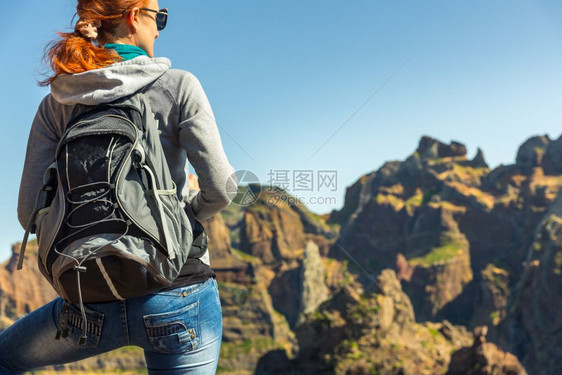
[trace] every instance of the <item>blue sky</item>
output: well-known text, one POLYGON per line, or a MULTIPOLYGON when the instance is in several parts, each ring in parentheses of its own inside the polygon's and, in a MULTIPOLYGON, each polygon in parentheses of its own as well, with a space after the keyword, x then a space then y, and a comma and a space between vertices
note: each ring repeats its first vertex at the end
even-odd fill
MULTIPOLYGON (((403 160, 414 151, 421 135, 429 135, 445 142, 455 140, 465 144, 471 158, 480 146, 490 166, 513 163, 518 146, 531 135, 547 134, 554 140, 562 134, 562 3, 553 1, 486 0, 464 1, 380 1, 371 0, 241 1, 159 0, 170 12, 169 24, 157 40, 156 55, 170 57, 174 67, 191 71, 199 78, 213 107, 227 156, 235 169, 253 171, 264 184, 268 182, 268 172, 310 170, 333 170, 337 172, 337 187, 335 191, 318 190, 318 180, 313 181, 313 192, 292 191, 306 200, 332 199, 331 204, 307 204, 315 212, 324 213, 343 206, 346 188, 362 175, 377 169, 387 160, 403 160)), ((3 214, 0 219, 0 260, 9 257, 11 244, 20 240, 23 234, 16 217, 17 194, 29 128, 39 102, 49 90, 35 85, 47 68, 40 62, 44 46, 60 31, 68 31, 75 8, 75 0, 27 0, 4 5, 0 17, 4 31, 0 37, 3 55, 0 65, 3 85, 0 94, 0 113, 3 129, 0 148, 5 167, 0 202, 3 214)))

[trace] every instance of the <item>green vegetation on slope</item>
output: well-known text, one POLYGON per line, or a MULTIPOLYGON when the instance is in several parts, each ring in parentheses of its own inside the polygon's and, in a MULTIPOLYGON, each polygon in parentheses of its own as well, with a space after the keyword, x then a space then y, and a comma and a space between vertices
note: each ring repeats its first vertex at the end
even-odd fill
POLYGON ((463 238, 456 235, 443 235, 439 246, 433 248, 426 254, 424 256, 412 258, 409 260, 410 264, 422 265, 428 267, 433 265, 447 262, 457 257, 467 245, 467 241, 463 238))

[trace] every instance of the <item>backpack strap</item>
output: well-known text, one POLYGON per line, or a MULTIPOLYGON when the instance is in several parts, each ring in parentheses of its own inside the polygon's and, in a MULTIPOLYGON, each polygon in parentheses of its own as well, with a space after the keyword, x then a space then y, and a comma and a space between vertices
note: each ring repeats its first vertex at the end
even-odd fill
MULTIPOLYGON (((39 203, 42 193, 47 192, 54 190, 54 185, 56 181, 56 171, 58 168, 57 162, 53 162, 45 171, 43 178, 43 184, 44 184, 37 194, 34 207, 31 215, 27 224, 25 234, 22 243, 19 256, 17 265, 17 269, 20 270, 23 268, 24 257, 29 235, 31 233, 35 233, 35 222, 38 212, 44 208, 39 208, 39 203)), ((45 206, 50 205, 50 202, 46 202, 45 206)))

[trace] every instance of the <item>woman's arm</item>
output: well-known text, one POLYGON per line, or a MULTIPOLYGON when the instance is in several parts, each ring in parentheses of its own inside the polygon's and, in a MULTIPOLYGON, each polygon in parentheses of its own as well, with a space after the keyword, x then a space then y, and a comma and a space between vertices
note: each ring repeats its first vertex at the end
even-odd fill
POLYGON ((186 151, 189 162, 193 165, 198 177, 200 191, 191 193, 188 199, 198 220, 204 220, 214 215, 227 206, 235 196, 235 189, 237 182, 234 168, 230 165, 223 149, 222 143, 216 122, 209 102, 199 81, 193 74, 186 72, 181 83, 182 86, 178 102, 180 109, 179 138, 181 147, 186 151), (227 182, 230 178, 229 187, 227 192, 227 182))
POLYGON ((17 211, 19 221, 24 229, 27 225, 30 217, 34 208, 36 196, 38 191, 43 185, 43 175, 46 169, 53 161, 59 137, 54 130, 49 124, 46 118, 46 114, 48 113, 49 101, 47 96, 40 105, 32 124, 28 140, 25 161, 20 185, 17 211))

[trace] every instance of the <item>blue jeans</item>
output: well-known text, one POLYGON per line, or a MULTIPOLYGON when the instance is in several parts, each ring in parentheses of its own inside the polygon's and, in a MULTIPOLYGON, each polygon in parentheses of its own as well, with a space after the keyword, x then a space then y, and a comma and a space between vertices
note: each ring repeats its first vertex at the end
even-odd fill
POLYGON ((222 315, 217 282, 212 276, 206 281, 169 291, 150 294, 137 298, 102 304, 85 304, 88 324, 86 346, 77 346, 83 327, 80 310, 77 304, 66 305, 62 299, 58 298, 20 319, 0 334, 0 374, 16 374, 46 366, 73 362, 129 345, 143 347, 149 374, 215 374, 218 362, 222 336, 222 315), (56 337, 59 330, 63 333, 57 341, 56 337))

